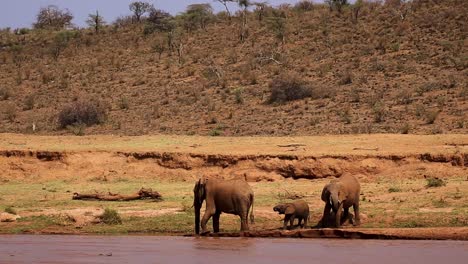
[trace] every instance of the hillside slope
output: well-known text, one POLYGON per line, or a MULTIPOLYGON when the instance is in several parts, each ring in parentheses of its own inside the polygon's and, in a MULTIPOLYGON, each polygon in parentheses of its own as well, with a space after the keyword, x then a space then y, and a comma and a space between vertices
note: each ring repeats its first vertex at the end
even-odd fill
POLYGON ((136 135, 148 134, 217 135, 294 135, 368 133, 466 133, 468 116, 468 43, 466 39, 468 32, 468 6, 464 0, 420 0, 403 6, 395 6, 367 3, 362 8, 356 23, 352 18, 352 9, 345 9, 341 15, 330 11, 325 6, 317 5, 311 11, 299 11, 283 7, 286 24, 284 44, 277 38, 271 28, 272 19, 267 17, 260 21, 256 12, 249 13, 248 20, 249 35, 243 43, 238 39, 240 17, 234 17, 232 22, 219 18, 202 29, 184 33, 177 39, 181 44, 180 56, 163 45, 167 38, 163 33, 143 34, 145 25, 109 26, 98 35, 88 30, 80 30, 56 59, 51 56, 56 32, 32 31, 23 35, 1 32, 0 41, 0 132, 31 132, 33 122, 37 133, 44 134, 84 133, 75 129, 60 129, 57 123, 57 116, 62 107, 76 100, 100 100, 109 111, 105 123, 86 128, 85 134, 113 134, 136 135), (289 79, 292 75, 312 86, 313 97, 282 103, 268 104, 270 93, 269 84, 277 78, 289 79), (161 42, 165 50, 160 58, 155 48, 161 42))

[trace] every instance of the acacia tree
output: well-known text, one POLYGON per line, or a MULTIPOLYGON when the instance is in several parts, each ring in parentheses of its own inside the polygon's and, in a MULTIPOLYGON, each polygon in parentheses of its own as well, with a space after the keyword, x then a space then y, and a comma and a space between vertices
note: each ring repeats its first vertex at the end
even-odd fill
POLYGON ((136 1, 137 2, 132 2, 129 6, 130 11, 132 11, 137 22, 139 22, 141 21, 141 17, 147 12, 151 10, 153 7, 152 5, 146 2, 136 1))
POLYGON ((73 19, 73 15, 71 13, 68 9, 60 10, 57 6, 49 5, 49 6, 41 8, 38 14, 37 13, 36 23, 33 24, 34 28, 39 29, 56 29, 54 30, 62 29, 66 27, 71 25, 71 20, 73 19))
POLYGON ((90 27, 94 28, 95 32, 99 34, 99 30, 105 25, 105 22, 102 16, 100 15, 99 14, 97 10, 96 13, 97 14, 89 14, 88 19, 86 22, 90 27))
POLYGON ((192 4, 187 7, 186 14, 188 19, 190 23, 197 25, 198 24, 200 28, 205 29, 206 29, 206 26, 210 20, 213 16, 213 10, 210 4, 192 4))

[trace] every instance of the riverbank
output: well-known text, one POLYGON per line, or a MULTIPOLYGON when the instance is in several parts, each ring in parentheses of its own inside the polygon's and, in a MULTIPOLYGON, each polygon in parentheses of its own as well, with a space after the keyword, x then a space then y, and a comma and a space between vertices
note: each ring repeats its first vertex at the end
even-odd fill
MULTIPOLYGON (((282 227, 281 217, 271 209, 278 203, 300 198, 309 203, 312 225, 319 221, 324 206, 319 196, 323 187, 334 176, 350 172, 359 178, 362 187, 361 197, 362 229, 375 231, 400 230, 436 230, 432 232, 424 231, 423 239, 447 239, 451 237, 438 238, 439 234, 453 234, 452 239, 467 239, 457 233, 468 225, 468 204, 467 135, 444 135, 426 136, 404 135, 371 135, 288 138, 227 138, 158 136, 136 137, 115 137, 109 136, 69 137, 29 136, 11 134, 0 134, 0 211, 11 210, 22 217, 14 222, 0 223, 0 234, 169 234, 180 235, 193 233, 193 185, 198 176, 247 179, 255 193, 255 210, 256 224, 251 226, 253 232, 262 232, 282 227), (134 194, 142 187, 150 188, 162 194, 164 200, 157 202, 147 200, 125 201, 90 201, 72 200, 73 193, 107 193, 134 194), (109 225, 96 221, 106 208, 115 210, 122 217, 122 224, 109 225), (429 182, 436 178, 440 180, 435 186, 429 182)), ((239 227, 238 218, 224 213, 221 217, 221 232, 236 232, 239 227)))

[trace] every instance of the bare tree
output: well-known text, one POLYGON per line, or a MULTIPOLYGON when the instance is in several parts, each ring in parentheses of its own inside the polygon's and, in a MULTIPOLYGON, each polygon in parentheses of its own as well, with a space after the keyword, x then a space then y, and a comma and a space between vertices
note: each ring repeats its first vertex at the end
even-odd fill
POLYGON ((251 4, 249 0, 237 0, 238 5, 242 8, 242 22, 241 27, 240 38, 241 42, 244 42, 247 37, 247 32, 248 34, 247 27, 247 16, 248 8, 251 4))
POLYGON ((228 3, 231 2, 237 2, 237 0, 214 0, 214 2, 218 2, 224 6, 228 15, 229 20, 231 20, 231 13, 228 7, 228 3))
POLYGON ((95 32, 99 34, 99 30, 105 25, 105 22, 102 16, 99 15, 98 11, 96 11, 96 14, 89 14, 89 17, 87 21, 86 22, 90 27, 94 28, 95 32))
POLYGON ((61 11, 57 6, 49 5, 49 6, 41 8, 38 14, 36 19, 36 23, 33 24, 34 28, 41 29, 62 29, 66 27, 71 25, 71 20, 74 18, 70 11, 66 9, 61 11))
POLYGON ((141 21, 141 17, 147 12, 151 10, 153 7, 152 5, 146 2, 136 1, 137 2, 132 2, 129 6, 130 11, 132 11, 137 22, 139 22, 141 21))

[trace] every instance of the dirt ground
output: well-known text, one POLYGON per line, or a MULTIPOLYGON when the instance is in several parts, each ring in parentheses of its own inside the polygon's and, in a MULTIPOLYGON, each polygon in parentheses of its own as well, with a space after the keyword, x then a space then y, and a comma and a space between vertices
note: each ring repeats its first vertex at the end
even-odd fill
MULTIPOLYGON (((201 176, 224 178, 245 178, 253 188, 256 196, 255 211, 256 223, 252 227, 253 231, 273 230, 281 226, 281 217, 271 209, 275 204, 297 198, 305 199, 310 206, 312 224, 317 223, 321 216, 323 203, 320 199, 321 188, 332 178, 350 172, 358 177, 362 185, 361 202, 363 224, 358 230, 347 225, 346 230, 431 239, 468 239, 468 164, 468 135, 442 135, 426 136, 404 135, 368 135, 272 138, 264 137, 241 138, 170 136, 122 137, 112 136, 64 137, 0 134, 0 211, 13 211, 21 217, 16 222, 0 222, 0 233, 69 233, 74 234, 101 233, 120 234, 124 233, 185 234, 193 232, 192 190, 194 181, 201 176), (79 201, 71 199, 73 192, 107 192, 127 194, 135 193, 142 187, 150 187, 162 194, 165 201, 153 202, 148 200, 120 202, 79 201), (115 209, 122 217, 122 225, 108 225, 96 221, 105 208, 115 209), (429 178, 439 177, 443 183, 440 187, 427 187, 429 178)), ((238 230, 238 218, 224 214, 221 218, 221 228, 225 233, 238 230)))

